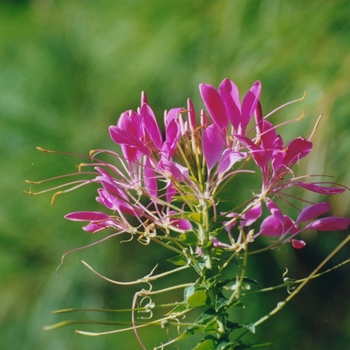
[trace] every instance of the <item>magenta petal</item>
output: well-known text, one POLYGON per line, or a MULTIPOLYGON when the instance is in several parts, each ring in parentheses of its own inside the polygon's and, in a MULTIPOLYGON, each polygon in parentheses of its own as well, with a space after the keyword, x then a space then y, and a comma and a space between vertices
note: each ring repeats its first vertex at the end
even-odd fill
POLYGON ((218 174, 220 175, 225 172, 231 169, 232 167, 236 162, 246 158, 247 154, 240 152, 236 152, 232 150, 228 149, 225 149, 219 162, 218 169, 218 174))
POLYGON ((282 224, 284 224, 284 216, 280 209, 278 207, 271 199, 267 198, 266 201, 266 205, 269 210, 274 217, 282 224))
POLYGON ((107 180, 113 182, 113 179, 109 173, 104 169, 100 167, 95 167, 95 169, 102 175, 95 178, 98 180, 107 180))
POLYGON ((115 181, 108 179, 101 179, 100 182, 101 184, 108 193, 115 195, 120 198, 126 200, 124 201, 128 201, 128 197, 126 195, 123 191, 124 191, 115 181))
POLYGON ((239 91, 236 85, 232 81, 228 79, 224 79, 219 87, 219 92, 226 107, 227 113, 230 120, 235 130, 236 130, 237 132, 241 117, 241 109, 239 95, 239 91))
POLYGON ((303 249, 301 248, 305 247, 306 243, 302 240, 298 240, 292 239, 292 246, 296 249, 303 249))
POLYGON ((297 223, 293 223, 295 222, 289 217, 285 215, 284 216, 284 221, 285 219, 284 226, 284 234, 296 234, 301 231, 297 223))
POLYGON ((313 229, 321 231, 345 230, 349 227, 350 223, 350 219, 342 217, 325 217, 327 218, 322 218, 314 221, 305 227, 305 231, 307 229, 313 229))
POLYGON ((311 191, 322 194, 329 195, 337 194, 342 193, 346 190, 343 188, 330 187, 320 186, 313 183, 298 182, 297 184, 311 191))
POLYGON ((148 104, 147 96, 145 92, 143 91, 142 90, 141 97, 141 105, 145 103, 148 104))
POLYGON ((147 192, 153 197, 157 197, 158 193, 158 189, 157 182, 155 175, 155 173, 148 158, 145 159, 144 168, 144 184, 147 192))
POLYGON ((212 239, 213 247, 216 248, 231 248, 231 246, 229 244, 225 243, 222 242, 217 239, 217 237, 213 237, 212 239))
POLYGON ((279 220, 278 220, 272 215, 265 217, 260 227, 260 231, 259 234, 262 234, 268 236, 281 236, 283 233, 283 228, 279 220))
POLYGON ((188 169, 185 167, 172 161, 170 161, 165 158, 164 158, 158 163, 158 167, 160 171, 164 171, 166 174, 167 178, 169 174, 170 175, 176 180, 181 181, 187 180, 189 175, 188 173, 188 169))
POLYGON ((283 166, 284 152, 284 147, 283 140, 280 135, 277 134, 275 140, 273 144, 274 152, 273 150, 272 160, 271 164, 274 171, 276 171, 282 167, 283 166))
POLYGON ((152 109, 147 105, 149 104, 143 104, 140 111, 140 114, 142 118, 144 126, 148 133, 156 148, 161 149, 162 145, 162 136, 154 114, 152 109))
POLYGON ((242 217, 243 219, 241 222, 241 226, 243 227, 252 225, 261 215, 262 213, 262 206, 260 201, 259 203, 255 205, 252 209, 248 210, 242 217))
POLYGON ((193 130, 197 128, 196 114, 194 106, 191 100, 189 99, 188 98, 187 102, 188 118, 190 126, 193 130))
POLYGON ((149 155, 149 151, 141 141, 136 137, 132 134, 123 130, 116 126, 110 126, 109 129, 111 139, 116 143, 120 145, 127 146, 134 148, 139 150, 146 155, 149 155))
POLYGON ((168 126, 172 120, 177 120, 179 115, 184 111, 184 108, 173 108, 167 112, 165 119, 165 125, 168 126))
POLYGON ((260 97, 261 89, 261 83, 257 80, 252 86, 244 98, 242 103, 241 118, 241 127, 240 134, 244 135, 246 127, 254 113, 258 103, 260 97))
POLYGON ((226 108, 222 99, 218 91, 212 86, 208 84, 200 84, 199 87, 201 96, 210 116, 211 116, 217 126, 221 129, 227 128, 228 122, 228 118, 226 108))
POLYGON ((288 234, 295 234, 299 232, 300 231, 298 225, 294 223, 292 219, 285 215, 283 217, 283 222, 275 216, 271 215, 266 218, 265 219, 262 223, 260 229, 260 234, 263 234, 267 236, 282 236, 288 234))
POLYGON ((101 189, 98 189, 99 196, 98 198, 98 202, 104 205, 108 208, 112 210, 118 210, 134 216, 139 215, 141 215, 143 212, 141 208, 135 207, 128 203, 126 196, 121 193, 117 196, 114 195, 110 193, 107 190, 99 188, 101 189))
POLYGON ((216 124, 212 124, 203 131, 202 139, 202 143, 203 153, 205 160, 210 171, 213 166, 217 163, 222 153, 224 142, 221 134, 221 130, 219 128, 216 124))
POLYGON ((166 158, 171 159, 176 149, 180 136, 180 127, 178 122, 174 119, 172 119, 169 123, 166 128, 166 139, 162 147, 161 152, 166 158))
POLYGON ((298 138, 293 140, 287 144, 284 158, 283 163, 285 166, 289 166, 294 164, 301 159, 307 155, 308 155, 312 148, 312 142, 301 137, 298 138))
POLYGON ((208 117, 205 111, 205 110, 202 109, 200 113, 200 122, 199 124, 203 127, 205 128, 206 127, 212 124, 212 120, 208 117))
MULTIPOLYGON (((175 226, 182 230, 190 230, 192 228, 192 224, 188 220, 184 219, 177 219, 179 220, 175 221, 175 226)), ((174 225, 174 222, 171 223, 174 225)))
MULTIPOLYGON (((190 221, 186 219, 178 218, 170 218, 170 221, 173 226, 178 228, 182 230, 188 230, 192 228, 192 225, 190 221)), ((169 211, 168 213, 169 215, 176 214, 176 212, 174 211, 169 211)))
POLYGON ((109 209, 113 210, 117 210, 119 209, 118 200, 117 198, 109 193, 104 189, 98 189, 99 196, 97 200, 98 200, 98 202, 104 205, 109 209))
POLYGON ((327 202, 321 202, 307 207, 306 207, 302 210, 297 219, 297 222, 305 222, 313 219, 328 212, 330 209, 330 204, 327 202))
POLYGON ((264 150, 268 150, 271 154, 272 156, 272 152, 275 150, 275 145, 277 136, 275 128, 269 121, 263 120, 260 122, 261 132, 263 132, 264 133, 260 136, 261 140, 262 147, 264 150))
POLYGON ((263 116, 262 107, 260 101, 258 101, 257 106, 255 112, 255 117, 257 136, 259 137, 261 134, 263 130, 263 122, 267 120, 265 120, 264 121, 263 116))
MULTIPOLYGON (((230 233, 231 229, 237 224, 237 221, 233 221, 232 222, 231 219, 236 217, 240 214, 232 212, 226 215, 226 217, 230 219, 230 220, 226 221, 223 222, 224 227, 227 232, 230 233), (226 224, 231 221, 229 225, 226 224)), ((224 214, 223 212, 222 214, 224 214)))
POLYGON ((133 135, 138 138, 140 138, 142 134, 141 117, 139 114, 131 110, 123 113, 121 115, 119 119, 117 124, 118 128, 119 128, 133 135))
POLYGON ((66 215, 65 216, 66 219, 74 221, 94 221, 105 220, 109 219, 109 215, 106 214, 102 212, 94 212, 86 211, 83 211, 79 212, 73 212, 66 215))
POLYGON ((237 134, 233 136, 248 148, 254 160, 261 170, 266 164, 269 160, 268 156, 267 158, 266 156, 266 152, 263 150, 248 138, 244 136, 238 135, 237 134))
POLYGON ((171 203, 173 199, 173 198, 177 192, 176 188, 175 188, 171 182, 169 182, 168 186, 166 188, 166 199, 168 203, 171 203))
POLYGON ((114 223, 111 221, 104 221, 102 222, 92 222, 85 226, 83 226, 83 230, 85 231, 94 233, 102 230, 113 226, 114 223))

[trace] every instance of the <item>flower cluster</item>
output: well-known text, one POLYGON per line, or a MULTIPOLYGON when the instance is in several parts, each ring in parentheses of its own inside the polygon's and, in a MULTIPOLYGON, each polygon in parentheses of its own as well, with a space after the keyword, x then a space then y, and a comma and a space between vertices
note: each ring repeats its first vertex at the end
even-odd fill
MULTIPOLYGON (((277 128, 268 119, 271 114, 263 115, 260 101, 261 83, 256 81, 241 102, 237 86, 230 79, 224 79, 218 89, 208 84, 201 84, 199 88, 206 110, 196 111, 191 100, 186 101, 188 106, 170 109, 164 113, 164 136, 144 93, 141 98, 141 105, 136 111, 128 110, 121 115, 116 125, 109 127, 110 138, 121 147, 121 151, 98 149, 90 152, 91 163, 80 164, 80 170, 93 166, 95 176, 89 180, 80 180, 56 187, 63 193, 90 183, 99 183, 97 200, 107 211, 78 211, 65 215, 68 220, 87 222, 83 230, 94 233, 108 229, 114 231, 108 238, 125 233, 137 236, 141 243, 156 242, 178 254, 172 262, 183 267, 193 267, 200 277, 194 284, 179 287, 186 288, 183 309, 175 308, 166 319, 182 314, 196 306, 206 306, 209 311, 203 314, 211 317, 204 318, 217 325, 214 331, 207 332, 216 345, 223 341, 229 346, 228 335, 234 327, 227 319, 227 310, 238 296, 238 291, 245 279, 243 273, 239 280, 221 281, 219 276, 235 256, 239 257, 259 235, 276 237, 270 248, 289 243, 295 248, 299 249, 305 246, 306 242, 295 238, 299 233, 308 230, 330 231, 347 229, 350 224, 350 218, 323 215, 331 210, 328 202, 311 203, 300 200, 297 216, 293 218, 283 212, 276 199, 289 203, 287 190, 296 187, 324 195, 335 195, 345 191, 345 187, 306 181, 310 176, 295 176, 293 168, 298 162, 309 154, 312 148, 312 140, 301 137, 285 142, 277 132, 277 128), (259 174, 260 186, 249 194, 244 203, 221 212, 219 192, 228 184, 232 183, 242 172, 247 180, 251 173, 259 174), (231 296, 223 297, 222 290, 229 283, 237 283, 231 296), (102 160, 100 156, 112 157, 113 162, 102 160), (213 282, 208 276, 218 276, 213 282), (191 302, 195 294, 197 298, 195 303, 191 302), (263 218, 263 211, 270 213, 263 218)), ((205 333, 204 320, 200 318, 197 322, 198 329, 205 333)), ((232 196, 228 202, 233 203, 237 200, 232 196)))
POLYGON ((93 164, 97 173, 96 178, 90 181, 97 182, 102 186, 98 191, 97 201, 114 213, 108 214, 101 212, 75 212, 66 215, 66 219, 90 222, 84 229, 93 233, 109 227, 120 233, 127 232, 148 240, 160 230, 166 236, 173 232, 178 237, 190 230, 196 234, 198 248, 211 244, 218 245, 217 233, 221 230, 212 230, 211 226, 216 224, 218 199, 216 195, 222 183, 241 172, 252 172, 243 168, 249 160, 253 159, 261 176, 261 190, 252 194, 240 212, 231 211, 221 215, 220 219, 230 236, 233 250, 243 237, 233 240, 231 230, 236 224, 240 228, 249 227, 262 216, 262 202, 266 205, 271 214, 263 220, 255 237, 260 234, 279 237, 280 243, 292 242, 294 248, 301 248, 306 242, 293 239, 299 232, 311 229, 323 231, 348 229, 349 219, 338 217, 317 218, 331 210, 327 202, 312 204, 300 209, 300 213, 295 220, 284 214, 275 202, 275 198, 282 196, 284 190, 293 187, 301 187, 320 194, 333 195, 344 191, 344 187, 326 187, 319 184, 302 181, 303 177, 295 177, 292 168, 300 160, 308 155, 312 148, 311 140, 299 137, 285 144, 281 136, 277 134, 276 127, 263 116, 260 103, 261 83, 256 81, 240 103, 238 87, 230 80, 225 78, 217 90, 209 84, 200 84, 200 92, 209 116, 202 110, 197 114, 191 101, 187 101, 187 108, 175 108, 165 113, 164 121, 165 133, 164 139, 156 118, 143 92, 140 109, 123 112, 116 125, 109 128, 111 139, 122 148, 122 155, 108 150, 97 150, 92 152, 92 158, 96 159, 98 153, 108 153, 116 158, 121 166, 96 160, 93 164), (136 225, 131 223, 126 214, 136 217, 136 225), (309 222, 301 229, 300 224, 309 222))

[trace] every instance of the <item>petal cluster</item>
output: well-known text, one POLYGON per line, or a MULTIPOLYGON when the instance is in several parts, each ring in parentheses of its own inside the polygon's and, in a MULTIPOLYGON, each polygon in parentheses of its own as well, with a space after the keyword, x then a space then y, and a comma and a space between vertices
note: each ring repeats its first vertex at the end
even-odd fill
POLYGON ((141 239, 148 241, 160 235, 167 237, 173 244, 196 246, 197 252, 210 246, 234 249, 247 237, 247 231, 254 227, 256 232, 255 236, 264 235, 277 238, 281 243, 291 243, 296 248, 302 248, 306 243, 295 238, 300 232, 313 229, 321 231, 344 230, 350 225, 348 218, 323 216, 331 210, 329 203, 324 201, 306 206, 301 203, 296 214, 289 210, 285 214, 277 202, 285 196, 287 190, 293 191, 296 187, 324 195, 336 195, 345 191, 345 187, 324 185, 320 182, 306 182, 307 174, 296 177, 293 168, 311 153, 312 141, 301 136, 285 142, 275 126, 263 114, 260 101, 261 83, 256 81, 241 100, 238 88, 230 79, 224 79, 218 88, 208 84, 200 84, 199 89, 206 110, 196 111, 192 101, 188 99, 186 107, 176 107, 165 112, 163 122, 157 117, 148 103, 146 95, 142 93, 140 108, 122 113, 117 123, 108 129, 113 142, 121 147, 121 152, 110 150, 95 150, 92 155, 95 177, 85 183, 99 183, 96 200, 110 213, 85 211, 70 213, 65 217, 70 220, 89 222, 83 229, 90 232, 96 232, 109 228, 121 233, 138 234, 141 239), (227 183, 234 182, 236 177, 243 173, 249 184, 249 174, 254 172, 260 175, 260 188, 251 189, 244 205, 235 206, 235 193, 230 194, 232 209, 222 213, 219 208, 222 200, 218 194, 227 183), (228 233, 230 243, 221 243, 219 235, 223 232, 228 233), (105 161, 99 158, 104 154, 113 157, 115 161, 105 161), (190 241, 188 232, 192 232, 196 238, 190 241), (265 210, 270 213, 263 218, 265 210))

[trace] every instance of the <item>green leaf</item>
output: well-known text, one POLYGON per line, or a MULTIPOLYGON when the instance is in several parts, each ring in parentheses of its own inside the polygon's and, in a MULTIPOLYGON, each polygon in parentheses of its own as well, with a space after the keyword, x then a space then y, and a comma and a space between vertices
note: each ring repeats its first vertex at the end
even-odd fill
MULTIPOLYGON (((248 344, 236 343, 231 343, 236 346, 230 348, 224 348, 227 349, 244 350, 254 348, 262 347, 271 345, 270 341, 265 343, 256 344, 252 343, 248 344)), ((217 349, 221 349, 220 350, 222 349, 218 347, 217 349)))
POLYGON ((187 301, 187 300, 190 296, 194 294, 195 290, 196 290, 195 285, 191 285, 193 286, 186 287, 184 290, 184 301, 188 302, 187 301))
POLYGON ((198 203, 198 197, 194 195, 188 194, 190 195, 186 195, 182 194, 184 195, 176 195, 172 197, 172 202, 176 202, 183 203, 185 202, 198 203))
POLYGON ((182 303, 176 306, 166 314, 167 316, 171 315, 175 315, 174 316, 187 310, 188 310, 188 306, 187 303, 182 303))
POLYGON ((242 325, 236 322, 233 322, 229 320, 226 320, 226 327, 231 330, 231 332, 234 330, 242 328, 242 325))
POLYGON ((193 349, 196 350, 214 350, 216 345, 214 340, 212 339, 207 339, 197 344, 197 346, 193 349))
POLYGON ((204 330, 204 333, 209 334, 213 336, 218 339, 219 338, 223 335, 223 331, 225 328, 223 324, 218 318, 219 317, 215 317, 209 322, 208 322, 204 330))
POLYGON ((190 213, 189 212, 188 217, 190 221, 194 221, 198 223, 201 223, 202 215, 200 212, 196 213, 195 211, 194 213, 190 213))
POLYGON ((182 266, 187 265, 187 260, 184 256, 180 255, 172 257, 168 259, 167 260, 167 261, 173 264, 178 266, 182 266))
POLYGON ((176 339, 181 340, 187 338, 196 334, 202 332, 202 327, 198 327, 192 326, 190 327, 189 327, 176 339))
POLYGON ((215 349, 216 350, 227 350, 236 349, 237 342, 231 342, 225 341, 221 341, 217 346, 215 349))
POLYGON ((193 308, 196 307, 205 306, 208 298, 207 294, 205 290, 199 290, 195 292, 187 298, 187 302, 189 306, 189 307, 193 308))
POLYGON ((213 319, 216 317, 216 313, 214 309, 212 308, 210 308, 206 310, 197 318, 196 323, 200 324, 204 324, 202 325, 209 323, 213 319))
POLYGON ((258 285, 260 287, 261 287, 260 283, 257 281, 251 278, 244 276, 243 279, 244 282, 251 283, 258 285))
POLYGON ((196 234, 192 231, 186 231, 186 232, 180 235, 180 241, 184 244, 192 246, 197 246, 199 242, 198 243, 198 238, 196 234))
POLYGON ((220 258, 225 257, 223 256, 228 256, 229 258, 230 253, 232 254, 231 252, 227 252, 227 249, 221 248, 220 247, 218 248, 213 249, 213 254, 214 252, 215 257, 220 258))
MULTIPOLYGON (((237 277, 232 277, 234 278, 227 279, 219 283, 218 282, 218 286, 225 286, 224 288, 227 290, 233 290, 237 289, 235 287, 237 283, 237 277), (234 282, 232 285, 228 286, 226 286, 232 282, 234 282)), ((242 284, 245 289, 249 289, 249 285, 252 284, 258 285, 260 288, 261 286, 258 281, 255 280, 244 276, 242 280, 242 284)))
POLYGON ((251 324, 246 324, 242 326, 244 327, 254 334, 255 334, 255 328, 254 324, 250 323, 251 324))
POLYGON ((271 342, 264 342, 266 343, 252 344, 250 346, 251 348, 255 348, 268 346, 272 344, 271 342))
POLYGON ((225 309, 227 307, 228 299, 221 293, 217 293, 215 297, 215 308, 216 312, 220 311, 221 309, 225 309))

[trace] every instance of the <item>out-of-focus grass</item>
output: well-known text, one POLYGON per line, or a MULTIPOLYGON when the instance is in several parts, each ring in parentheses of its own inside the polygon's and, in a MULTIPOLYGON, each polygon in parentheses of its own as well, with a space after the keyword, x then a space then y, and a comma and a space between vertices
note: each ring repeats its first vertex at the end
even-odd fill
MULTIPOLYGON (((2 157, 0 191, 1 197, 0 218, 0 300, 0 349, 125 349, 138 348, 132 334, 128 337, 85 338, 73 333, 74 328, 42 333, 41 326, 63 319, 49 314, 50 310, 68 307, 126 307, 126 300, 121 289, 103 282, 79 263, 84 258, 105 274, 123 280, 146 275, 154 265, 153 257, 158 251, 145 250, 137 245, 121 245, 116 242, 69 255, 56 277, 55 270, 64 251, 92 242, 90 236, 80 231, 80 225, 64 222, 63 215, 70 211, 96 208, 93 188, 58 197, 54 206, 50 206, 49 195, 32 198, 23 194, 24 179, 36 180, 73 171, 82 160, 68 156, 42 154, 35 150, 35 146, 85 154, 92 148, 114 147, 108 136, 107 127, 116 122, 121 112, 138 107, 141 90, 146 91, 151 105, 161 119, 164 109, 184 105, 188 96, 200 107, 198 84, 204 82, 216 85, 227 76, 236 82, 243 94, 255 80, 260 79, 263 85, 262 103, 266 112, 285 102, 302 96, 304 90, 309 90, 307 99, 280 112, 273 117, 276 122, 298 117, 305 108, 307 116, 301 121, 280 128, 281 135, 292 138, 301 134, 308 137, 319 114, 324 114, 323 119, 313 139, 315 144, 314 155, 300 165, 310 173, 335 175, 336 181, 350 185, 349 171, 350 89, 350 3, 346 1, 246 1, 226 0, 166 1, 162 0, 134 1, 33 0, 29 1, 4 1, 0 5, 0 146, 2 157)), ((349 287, 348 268, 344 267, 330 276, 311 283, 300 296, 278 316, 257 329, 256 340, 273 340, 275 349, 345 349, 349 341, 349 304, 346 291, 349 287)), ((308 246, 299 252, 276 252, 251 263, 251 274, 266 283, 278 283, 286 264, 296 278, 304 277, 344 237, 346 233, 322 233, 309 240, 308 246)), ((272 308, 277 300, 275 296, 265 299, 256 296, 246 314, 254 320, 272 308)), ((349 194, 332 201, 336 215, 349 215, 349 194)), ((333 263, 346 259, 346 252, 341 252, 333 263)))

